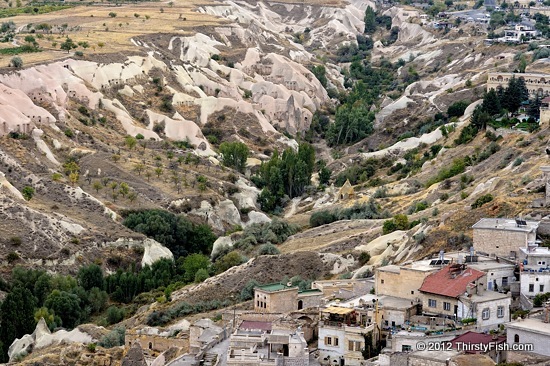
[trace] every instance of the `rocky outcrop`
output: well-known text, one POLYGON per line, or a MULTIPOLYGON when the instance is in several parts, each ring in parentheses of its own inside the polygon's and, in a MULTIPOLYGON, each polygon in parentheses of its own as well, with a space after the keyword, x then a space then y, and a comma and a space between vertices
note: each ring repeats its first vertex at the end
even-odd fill
POLYGON ((147 366, 144 355, 143 350, 138 342, 134 342, 134 343, 122 361, 121 366, 147 366))
POLYGON ((143 240, 144 254, 141 262, 142 266, 151 265, 155 262, 161 259, 168 259, 173 260, 174 258, 173 253, 167 248, 153 239, 148 238, 143 240))
POLYGON ((53 345, 64 343, 77 343, 86 344, 98 341, 101 336, 106 332, 104 328, 93 325, 82 325, 70 331, 60 330, 54 333, 50 332, 44 319, 41 318, 32 334, 25 335, 20 339, 15 339, 10 346, 8 350, 8 354, 10 362, 22 352, 29 353, 34 349, 41 349, 53 345))

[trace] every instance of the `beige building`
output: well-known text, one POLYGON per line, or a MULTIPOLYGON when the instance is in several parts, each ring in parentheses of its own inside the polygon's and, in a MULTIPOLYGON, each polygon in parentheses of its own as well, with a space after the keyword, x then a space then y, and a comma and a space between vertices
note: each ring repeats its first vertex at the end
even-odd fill
POLYGON ((301 291, 295 286, 288 285, 277 283, 256 287, 254 290, 254 311, 264 313, 286 313, 313 307, 318 307, 324 294, 319 289, 312 289, 301 291))
POLYGON ((188 330, 179 332, 176 336, 170 336, 170 332, 159 332, 159 329, 146 327, 141 329, 127 329, 125 335, 125 345, 131 347, 135 342, 139 343, 142 349, 147 352, 148 351, 162 352, 172 347, 180 347, 185 352, 189 352, 190 343, 188 330))
POLYGON ((340 200, 344 200, 352 198, 356 197, 355 196, 354 188, 353 187, 348 179, 342 186, 339 190, 338 193, 338 199, 340 200))
POLYGON ((336 298, 341 299, 348 299, 369 293, 374 286, 374 281, 371 279, 338 279, 336 280, 326 280, 314 281, 311 285, 313 289, 318 289, 323 293, 323 297, 327 299, 332 299, 336 298))
POLYGON ((509 80, 513 77, 525 79, 525 84, 532 98, 536 95, 542 97, 546 97, 550 95, 550 74, 526 73, 489 73, 487 83, 487 92, 491 89, 497 89, 498 86, 507 87, 509 80))
POLYGON ((419 297, 418 289, 421 287, 424 280, 429 274, 438 270, 441 266, 436 266, 424 265, 424 263, 412 263, 405 265, 391 265, 380 267, 375 270, 375 292, 377 296, 386 295, 413 300, 417 300, 419 297))
POLYGON ((540 122, 541 128, 548 127, 549 124, 550 126, 550 97, 546 97, 541 101, 540 116, 540 122))
POLYGON ((536 234, 539 223, 538 221, 530 221, 500 218, 483 218, 473 225, 473 247, 478 252, 500 257, 508 257, 517 258, 519 247, 527 247, 528 243, 536 241, 536 234))

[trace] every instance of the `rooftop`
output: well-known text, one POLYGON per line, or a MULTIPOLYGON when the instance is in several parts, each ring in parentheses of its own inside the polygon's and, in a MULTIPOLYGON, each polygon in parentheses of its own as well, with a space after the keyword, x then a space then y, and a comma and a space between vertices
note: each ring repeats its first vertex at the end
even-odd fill
POLYGON ((410 357, 415 358, 427 359, 428 360, 446 361, 455 356, 459 355, 459 352, 454 350, 444 350, 435 352, 431 350, 426 350, 424 351, 416 351, 411 353, 410 357))
POLYGON ((423 292, 431 293, 443 296, 451 297, 455 298, 465 293, 468 285, 472 282, 484 276, 485 273, 472 268, 463 267, 456 265, 448 265, 440 270, 427 276, 419 290, 423 292))
POLYGON ((498 218, 481 218, 477 223, 472 226, 473 229, 479 229, 502 230, 509 231, 530 232, 537 229, 539 225, 539 221, 528 221, 522 220, 527 225, 518 225, 516 219, 498 218))
POLYGON ((550 256, 550 248, 546 247, 531 246, 528 248, 524 247, 520 247, 519 250, 526 255, 546 256, 550 256))
POLYGON ((506 341, 506 336, 499 336, 495 339, 493 339, 493 335, 469 331, 458 336, 451 341, 453 348, 456 347, 457 343, 464 344, 487 344, 496 342, 497 343, 502 343, 506 341))
MULTIPOLYGON (((342 307, 351 308, 360 307, 364 304, 373 305, 373 299, 374 301, 378 300, 379 307, 384 308, 404 309, 408 309, 415 304, 411 304, 411 300, 409 299, 402 298, 390 296, 380 296, 371 294, 367 294, 362 296, 356 297, 347 301, 338 303, 338 307, 342 307)), ((334 302, 329 305, 335 305, 334 302)))
POLYGON ((288 286, 284 284, 278 283, 271 283, 273 284, 262 285, 264 286, 259 286, 255 288, 266 292, 274 292, 291 289, 292 288, 298 288, 295 286, 288 286))
POLYGON ((520 320, 515 321, 506 324, 507 329, 519 329, 548 336, 550 336, 550 323, 545 323, 539 318, 535 318, 531 317, 531 318, 520 320))
POLYGON ((480 303, 482 303, 488 301, 490 301, 499 300, 509 298, 511 297, 507 294, 494 291, 486 290, 488 291, 484 291, 480 294, 472 294, 466 298, 465 296, 464 299, 466 299, 471 302, 480 303))
POLYGON ((245 320, 239 325, 239 329, 244 330, 254 330, 271 331, 272 329, 272 323, 270 322, 256 321, 251 321, 245 320))

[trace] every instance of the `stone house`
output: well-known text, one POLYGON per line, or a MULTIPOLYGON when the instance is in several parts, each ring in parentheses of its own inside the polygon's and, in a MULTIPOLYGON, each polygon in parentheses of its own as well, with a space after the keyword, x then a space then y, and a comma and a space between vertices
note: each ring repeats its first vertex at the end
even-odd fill
POLYGON ((518 258, 518 247, 527 247, 528 242, 535 242, 537 231, 539 225, 539 221, 529 221, 513 219, 499 218, 483 218, 473 225, 473 247, 478 252, 494 256, 508 258, 518 258))
POLYGON ((531 298, 542 293, 550 292, 550 249, 546 247, 539 247, 538 244, 532 242, 527 245, 529 246, 519 248, 520 272, 520 292, 525 296, 531 298))
POLYGON ((366 335, 370 335, 374 347, 380 336, 378 328, 375 322, 368 324, 366 313, 358 309, 335 306, 330 306, 320 310, 321 315, 321 319, 319 323, 319 336, 318 345, 319 357, 323 364, 336 364, 334 363, 356 366, 361 365, 364 358, 362 352, 365 347, 366 335))
POLYGON ((432 266, 417 262, 405 265, 390 265, 376 268, 375 273, 375 293, 378 295, 386 295, 418 301, 420 295, 418 290, 422 285, 424 280, 427 276, 441 268, 440 266, 432 266))
POLYGON ((327 299, 332 299, 336 298, 345 300, 364 295, 369 293, 374 287, 374 281, 371 279, 338 279, 336 280, 326 280, 314 281, 311 286, 315 289, 319 290, 323 293, 323 297, 327 299))
POLYGON ((131 347, 135 342, 139 343, 142 349, 150 351, 162 352, 172 347, 180 347, 185 352, 189 352, 189 331, 184 331, 180 332, 175 336, 170 336, 168 332, 159 332, 158 329, 146 327, 141 329, 127 329, 125 335, 125 345, 131 347))
POLYGON ((210 319, 204 318, 192 323, 189 329, 189 352, 192 354, 198 354, 199 352, 207 350, 224 340, 229 335, 229 331, 217 325, 210 319))
POLYGON ((524 73, 518 74, 497 72, 499 73, 489 73, 487 83, 487 92, 491 89, 497 89, 498 86, 507 87, 509 81, 512 77, 523 78, 530 95, 532 97, 539 94, 539 97, 546 97, 550 95, 550 74, 538 73, 524 73))
POLYGON ((531 317, 527 319, 518 318, 518 320, 507 324, 506 326, 507 336, 507 341, 508 345, 521 344, 528 346, 532 344, 533 350, 525 349, 527 351, 546 356, 550 356, 550 333, 549 314, 550 310, 546 308, 541 318, 531 317))
POLYGON ((254 288, 254 311, 264 313, 287 313, 312 307, 316 307, 320 305, 323 294, 319 289, 312 289, 300 291, 298 287, 287 284, 275 283, 254 288))
POLYGON ((355 197, 355 193, 354 190, 348 178, 339 190, 337 195, 337 199, 340 200, 345 200, 350 199, 355 197))
POLYGON ((453 318, 462 318, 461 308, 459 306, 459 296, 467 292, 478 293, 483 290, 483 285, 486 279, 486 273, 469 268, 464 265, 453 264, 445 267, 438 271, 427 276, 419 290, 423 307, 423 314, 453 318))

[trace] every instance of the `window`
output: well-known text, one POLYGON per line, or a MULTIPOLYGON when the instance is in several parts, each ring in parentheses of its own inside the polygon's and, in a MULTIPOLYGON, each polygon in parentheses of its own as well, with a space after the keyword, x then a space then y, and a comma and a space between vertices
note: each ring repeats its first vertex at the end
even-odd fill
POLYGON ((490 309, 488 308, 484 308, 482 312, 482 319, 485 320, 489 319, 490 317, 490 309))
POLYGON ((412 351, 412 347, 409 345, 402 345, 402 352, 408 352, 412 351))
POLYGON ((503 277, 502 280, 502 286, 507 286, 508 284, 508 277, 503 277))
POLYGON ((414 290, 411 290, 411 294, 414 295, 414 290))
POLYGON ((325 344, 328 345, 332 345, 332 338, 330 337, 325 337, 325 344))
POLYGON ((519 343, 519 336, 520 335, 516 334, 514 336, 514 343, 519 343))
POLYGON ((338 337, 334 337, 334 345, 335 347, 339 345, 339 341, 338 337))
POLYGON ((503 318, 504 316, 504 306, 498 306, 497 311, 497 317, 499 318, 503 318))
POLYGON ((529 288, 528 292, 534 292, 534 284, 529 284, 529 288))
POLYGON ((381 284, 384 284, 384 279, 381 279, 381 284))
POLYGON ((348 343, 348 350, 351 351, 361 351, 362 347, 362 342, 358 341, 351 341, 351 339, 348 343))
POLYGON ((433 299, 428 299, 428 306, 433 308, 437 307, 437 301, 433 299))
POLYGON ((450 311, 451 307, 451 304, 448 302, 444 302, 443 305, 444 310, 446 311, 450 311))
POLYGON ((544 291, 544 285, 540 284, 542 285, 539 285, 539 292, 543 293, 544 291))

